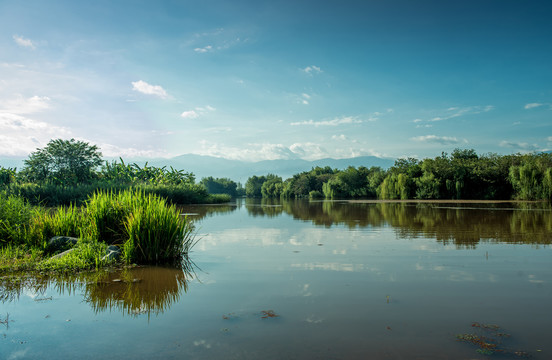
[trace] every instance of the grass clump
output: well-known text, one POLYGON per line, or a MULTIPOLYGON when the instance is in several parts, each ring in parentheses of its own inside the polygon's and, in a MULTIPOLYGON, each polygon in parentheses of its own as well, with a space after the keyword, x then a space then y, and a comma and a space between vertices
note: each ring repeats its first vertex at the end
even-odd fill
POLYGON ((166 200, 158 195, 139 190, 128 190, 117 193, 111 192, 98 192, 87 201, 85 213, 86 225, 85 232, 88 237, 109 243, 122 245, 124 259, 128 262, 147 264, 172 262, 187 254, 193 244, 193 227, 186 217, 181 216, 175 205, 168 204, 166 200))
POLYGON ((154 264, 179 262, 189 251, 193 245, 193 226, 186 217, 182 217, 176 207, 157 195, 138 190, 126 190, 119 192, 107 191, 93 193, 82 207, 71 205, 53 210, 40 207, 32 207, 20 198, 0 193, 0 271, 28 270, 67 271, 98 268, 114 261, 105 259, 108 245, 117 244, 122 251, 122 259, 129 263, 154 264), (72 248, 61 256, 57 256, 52 252, 67 250, 72 244, 67 245, 61 250, 47 244, 53 236, 65 236, 79 239, 72 248))
POLYGON ((29 233, 31 220, 35 214, 35 210, 21 198, 12 195, 8 195, 4 192, 0 192, 0 246, 3 244, 20 244, 25 243, 29 233))

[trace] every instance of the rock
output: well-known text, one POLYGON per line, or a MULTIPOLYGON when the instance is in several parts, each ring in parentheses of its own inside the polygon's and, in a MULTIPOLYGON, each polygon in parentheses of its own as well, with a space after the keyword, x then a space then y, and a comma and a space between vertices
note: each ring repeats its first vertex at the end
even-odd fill
POLYGON ((116 261, 120 259, 121 255, 121 251, 118 246, 112 245, 108 246, 108 247, 106 251, 106 255, 101 258, 101 261, 116 261))
POLYGON ((65 250, 74 246, 78 241, 78 239, 73 237, 63 236, 53 236, 48 242, 47 250, 50 252, 56 252, 60 251, 65 250))
POLYGON ((75 249, 73 248, 68 250, 67 250, 61 253, 55 255, 50 258, 53 259, 61 258, 74 251, 75 249))

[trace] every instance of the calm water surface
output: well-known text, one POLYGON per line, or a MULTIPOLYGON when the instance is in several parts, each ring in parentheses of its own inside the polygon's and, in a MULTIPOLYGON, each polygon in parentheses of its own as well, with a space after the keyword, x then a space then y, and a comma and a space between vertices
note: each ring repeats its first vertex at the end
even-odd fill
POLYGON ((60 278, 29 277, 19 282, 8 276, 1 278, 0 295, 0 359, 101 359, 105 358, 166 359, 486 359, 480 340, 485 337, 495 342, 498 350, 491 358, 503 359, 518 358, 551 359, 552 353, 550 342, 552 286, 552 212, 548 205, 540 203, 444 203, 268 202, 238 200, 235 204, 219 206, 195 206, 182 209, 196 222, 199 240, 185 269, 157 268, 150 267, 60 278), (475 344, 459 341, 457 336, 473 339, 475 344))

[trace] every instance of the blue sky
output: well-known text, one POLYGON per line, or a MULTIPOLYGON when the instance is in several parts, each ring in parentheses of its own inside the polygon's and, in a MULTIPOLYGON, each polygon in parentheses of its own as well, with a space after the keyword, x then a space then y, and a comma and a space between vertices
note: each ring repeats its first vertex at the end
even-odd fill
POLYGON ((251 161, 290 158, 318 159, 327 157, 344 158, 362 155, 432 157, 457 148, 473 148, 479 153, 495 152, 500 154, 552 150, 552 1, 436 1, 219 1, 20 1, 0 0, 0 156, 25 156, 53 138, 74 138, 98 145, 105 156, 142 157, 168 157, 191 153, 251 161))

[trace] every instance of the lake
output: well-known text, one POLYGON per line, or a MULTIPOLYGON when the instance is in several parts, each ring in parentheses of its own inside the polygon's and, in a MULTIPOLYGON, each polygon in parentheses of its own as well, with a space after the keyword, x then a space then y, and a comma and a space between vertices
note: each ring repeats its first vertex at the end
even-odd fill
POLYGON ((267 201, 238 199, 234 204, 183 207, 182 211, 195 221, 198 241, 183 268, 146 267, 52 278, 31 275, 22 279, 3 277, 0 289, 0 359, 337 359, 486 359, 551 358, 552 300, 552 211, 546 203, 322 201, 267 201))

